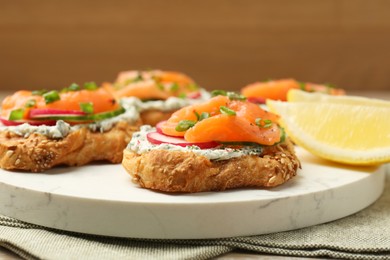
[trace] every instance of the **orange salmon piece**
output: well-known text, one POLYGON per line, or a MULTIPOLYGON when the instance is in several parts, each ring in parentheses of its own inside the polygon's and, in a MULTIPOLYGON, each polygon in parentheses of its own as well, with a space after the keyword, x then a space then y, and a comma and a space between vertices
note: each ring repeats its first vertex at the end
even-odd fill
POLYGON ((186 75, 182 73, 170 71, 165 71, 160 75, 156 77, 162 82, 175 82, 181 85, 188 85, 194 83, 194 82, 191 78, 186 75))
POLYGON ((121 88, 115 90, 114 88, 113 92, 114 94, 117 98, 128 97, 136 97, 140 99, 160 99, 164 100, 173 95, 171 95, 163 89, 160 89, 153 80, 145 80, 147 81, 142 81, 129 84, 121 88))
POLYGON ((161 129, 164 134, 174 136, 184 136, 185 132, 179 132, 175 130, 176 127, 181 120, 189 120, 196 121, 197 119, 196 113, 200 114, 206 111, 211 116, 219 114, 220 106, 226 106, 230 101, 228 97, 224 96, 217 96, 212 98, 207 102, 193 105, 185 107, 173 113, 171 117, 163 124, 162 123, 161 129))
MULTIPOLYGON (((128 97, 136 97, 142 99, 160 99, 164 100, 170 97, 179 95, 180 94, 188 93, 194 91, 188 87, 195 82, 192 79, 183 73, 168 71, 153 70, 151 71, 126 71, 119 74, 114 87, 111 86, 110 88, 117 98, 128 97)), ((110 85, 107 82, 106 85, 110 85)))
POLYGON ((231 116, 223 114, 205 119, 199 122, 193 127, 186 131, 184 138, 190 142, 207 142, 211 141, 230 142, 253 142, 265 145, 272 145, 280 141, 280 131, 277 125, 273 124, 270 128, 261 128, 244 118, 237 116, 231 116))
POLYGON ((23 108, 24 110, 24 119, 29 115, 29 110, 33 108, 44 109, 73 110, 81 111, 80 103, 93 103, 94 113, 108 112, 119 109, 119 105, 112 94, 103 88, 99 88, 96 90, 82 90, 59 93, 61 99, 50 103, 46 104, 44 97, 39 95, 32 95, 32 91, 18 91, 4 99, 2 103, 1 116, 3 118, 8 118, 12 110, 23 108), (25 104, 31 100, 35 100, 35 105, 29 109, 25 104))
POLYGON ((254 97, 260 97, 265 99, 269 99, 285 101, 287 100, 287 92, 291 89, 300 89, 300 83, 293 79, 282 79, 280 80, 273 80, 265 82, 258 82, 250 84, 241 90, 241 94, 249 98, 254 97))
POLYGON ((256 104, 250 102, 246 102, 236 101, 234 100, 229 103, 228 107, 233 110, 236 111, 237 116, 246 118, 247 120, 251 122, 255 122, 257 118, 258 119, 269 120, 276 122, 279 120, 279 116, 275 114, 265 110, 261 108, 256 104))
MULTIPOLYGON (((12 95, 8 96, 2 101, 1 116, 3 118, 8 119, 10 112, 13 110, 21 108, 25 108, 25 104, 29 101, 34 99, 36 103, 42 102, 40 101, 43 100, 42 96, 33 96, 31 91, 21 90, 16 92, 12 95)), ((26 108, 24 115, 27 116, 29 108, 26 108)))
POLYGON ((45 103, 44 99, 41 99, 37 104, 37 108, 59 109, 62 110, 77 110, 81 112, 80 103, 86 103, 90 102, 93 103, 94 113, 108 112, 114 110, 119 109, 119 104, 110 92, 103 88, 99 88, 95 90, 87 90, 71 91, 60 93, 60 97, 61 99, 48 104, 45 103))

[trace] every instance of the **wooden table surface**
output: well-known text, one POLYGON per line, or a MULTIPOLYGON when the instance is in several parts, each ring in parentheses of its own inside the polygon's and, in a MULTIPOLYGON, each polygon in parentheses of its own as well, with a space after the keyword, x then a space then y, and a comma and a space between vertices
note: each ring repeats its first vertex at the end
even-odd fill
MULTIPOLYGON (((230 259, 277 259, 275 260, 281 259, 285 260, 294 259, 300 259, 302 258, 290 257, 278 256, 274 256, 244 252, 234 252, 236 253, 231 253, 218 257, 217 259, 225 260, 230 259)), ((377 98, 381 99, 390 100, 390 91, 351 91, 347 94, 373 98, 377 98)), ((21 259, 18 255, 7 249, 0 246, 0 259, 8 260, 21 259)), ((0 100, 3 100, 4 97, 10 94, 10 92, 0 91, 0 100)))

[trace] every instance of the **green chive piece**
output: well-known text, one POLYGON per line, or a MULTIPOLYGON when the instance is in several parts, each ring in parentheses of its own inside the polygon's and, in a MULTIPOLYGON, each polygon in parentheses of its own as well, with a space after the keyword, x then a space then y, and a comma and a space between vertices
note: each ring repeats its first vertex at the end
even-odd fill
POLYGON ((164 91, 165 88, 163 84, 159 82, 156 82, 156 86, 162 91, 164 91))
POLYGON ((25 110, 21 108, 22 109, 18 109, 12 110, 9 116, 8 120, 19 120, 23 119, 25 110))
POLYGON ((306 90, 306 83, 304 82, 299 82, 299 86, 301 90, 306 90))
POLYGON ((194 126, 197 123, 191 120, 181 120, 175 128, 175 130, 179 132, 183 132, 194 126))
POLYGON ((184 93, 180 93, 178 96, 179 98, 184 99, 188 96, 184 93))
POLYGON ((124 82, 124 86, 144 80, 141 73, 139 72, 137 76, 134 78, 128 79, 124 82))
POLYGON ((201 121, 210 117, 210 114, 207 112, 202 112, 198 120, 201 121))
POLYGON ((267 128, 268 128, 272 126, 272 121, 270 120, 264 120, 264 126, 262 127, 267 128))
POLYGON ((199 113, 195 110, 194 109, 194 113, 197 119, 197 121, 200 121, 200 117, 199 113))
POLYGON ((260 127, 264 128, 268 128, 271 127, 273 122, 270 120, 269 119, 263 120, 260 118, 256 118, 255 120, 255 124, 260 127))
POLYGON ((179 90, 179 86, 178 83, 174 82, 174 84, 173 82, 170 88, 171 91, 174 92, 179 90))
POLYGON ((214 97, 220 95, 226 96, 227 94, 227 92, 223 90, 214 90, 211 92, 211 96, 214 97))
POLYGON ((94 110, 94 107, 92 102, 86 102, 84 103, 79 103, 80 107, 82 111, 88 114, 93 114, 94 110))
POLYGON ((47 92, 49 92, 45 89, 41 89, 43 90, 36 90, 32 91, 32 95, 39 96, 41 96, 47 92))
POLYGON ((58 92, 54 90, 48 92, 44 94, 43 93, 44 100, 45 98, 45 103, 48 104, 54 102, 58 100, 60 100, 60 96, 58 92))
POLYGON ((236 100, 245 101, 247 98, 244 96, 234 92, 228 92, 226 93, 230 100, 236 100))
POLYGON ((34 107, 36 104, 36 100, 35 99, 31 99, 29 100, 25 103, 25 107, 28 108, 34 107))
POLYGON ((84 89, 89 90, 96 90, 98 87, 96 83, 94 82, 88 82, 84 83, 84 89))
POLYGON ((238 100, 245 101, 246 99, 246 97, 237 93, 233 92, 228 92, 224 90, 214 90, 211 92, 211 96, 214 97, 219 95, 226 96, 231 100, 238 100))
POLYGON ((256 118, 255 120, 255 124, 260 127, 262 126, 261 123, 262 119, 260 118, 256 118))
POLYGON ((74 83, 73 83, 67 88, 65 89, 68 91, 76 91, 80 90, 80 86, 78 84, 74 83))
POLYGON ((281 143, 285 141, 286 137, 286 134, 284 128, 280 127, 279 128, 281 132, 280 142, 279 140, 280 144, 281 143))
POLYGON ((187 87, 189 90, 194 91, 198 90, 200 87, 195 83, 190 83, 187 87))
POLYGON ((231 116, 236 115, 236 112, 233 110, 232 110, 225 106, 220 106, 220 111, 223 115, 224 114, 231 116))

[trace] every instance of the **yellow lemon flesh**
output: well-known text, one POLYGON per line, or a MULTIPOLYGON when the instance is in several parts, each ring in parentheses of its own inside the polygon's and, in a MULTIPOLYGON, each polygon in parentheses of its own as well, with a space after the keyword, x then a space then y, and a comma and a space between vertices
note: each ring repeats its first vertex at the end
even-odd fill
POLYGON ((291 100, 291 95, 289 92, 290 102, 286 102, 267 100, 267 105, 271 111, 281 116, 280 124, 284 127, 289 137, 297 144, 303 147, 314 154, 333 161, 357 165, 366 165, 390 162, 390 102, 379 100, 373 100, 365 98, 342 96, 342 103, 337 97, 333 97, 329 95, 316 93, 315 94, 305 93, 306 98, 296 99, 296 92, 294 95, 295 100, 291 100), (308 95, 315 95, 318 97, 308 96, 308 95))

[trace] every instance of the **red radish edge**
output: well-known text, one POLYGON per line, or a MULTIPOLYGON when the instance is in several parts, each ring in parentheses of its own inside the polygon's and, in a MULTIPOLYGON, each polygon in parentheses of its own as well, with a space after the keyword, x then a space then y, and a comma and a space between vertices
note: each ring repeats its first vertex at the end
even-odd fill
POLYGON ((167 121, 165 120, 166 121, 161 121, 158 123, 157 123, 155 127, 156 127, 156 131, 161 134, 167 136, 171 137, 175 137, 182 138, 180 137, 167 134, 165 134, 162 130, 162 125, 167 121))
POLYGON ((15 126, 20 125, 26 123, 27 123, 34 126, 45 125, 52 126, 56 124, 56 122, 55 120, 43 121, 30 121, 26 120, 22 121, 14 121, 8 120, 1 118, 0 119, 1 123, 5 126, 15 126))
POLYGON ((192 99, 196 99, 201 97, 201 92, 199 91, 195 92, 192 92, 187 95, 188 98, 192 99))
POLYGON ((249 97, 246 99, 250 102, 258 104, 264 104, 266 103, 266 99, 261 97, 249 97))
POLYGON ((183 147, 190 146, 197 146, 201 149, 208 149, 213 148, 219 145, 219 143, 211 141, 209 142, 189 142, 187 141, 183 138, 169 136, 162 134, 158 132, 151 132, 147 134, 147 138, 150 143, 155 144, 163 144, 163 143, 181 146, 183 147))
POLYGON ((155 127, 156 127, 156 131, 161 134, 165 135, 163 132, 161 126, 162 128, 162 125, 167 121, 159 121, 161 122, 157 123, 155 127))
POLYGON ((61 115, 76 115, 74 116, 82 115, 86 115, 86 113, 82 111, 74 110, 69 110, 51 109, 31 109, 29 112, 29 117, 32 118, 48 116, 61 115))

